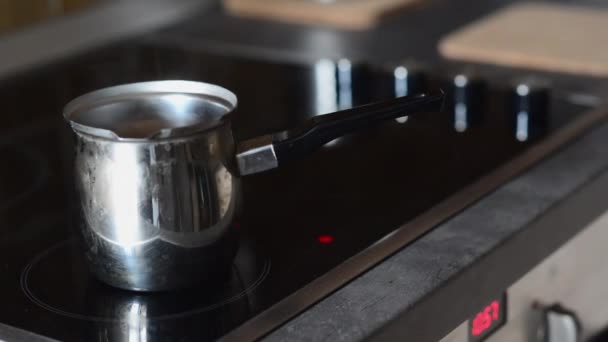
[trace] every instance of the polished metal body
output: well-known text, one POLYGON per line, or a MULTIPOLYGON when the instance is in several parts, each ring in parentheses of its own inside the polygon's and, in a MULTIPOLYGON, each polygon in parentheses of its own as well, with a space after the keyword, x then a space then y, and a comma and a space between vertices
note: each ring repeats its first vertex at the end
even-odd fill
POLYGON ((211 282, 229 270, 236 248, 235 233, 232 228, 240 206, 240 183, 232 167, 234 148, 229 121, 224 119, 236 105, 236 97, 223 88, 191 82, 166 81, 141 83, 104 89, 75 100, 67 106, 64 115, 70 121, 77 136, 75 171, 82 215, 81 228, 86 258, 91 270, 98 278, 111 285, 125 289, 151 291, 175 289, 207 281, 211 282))

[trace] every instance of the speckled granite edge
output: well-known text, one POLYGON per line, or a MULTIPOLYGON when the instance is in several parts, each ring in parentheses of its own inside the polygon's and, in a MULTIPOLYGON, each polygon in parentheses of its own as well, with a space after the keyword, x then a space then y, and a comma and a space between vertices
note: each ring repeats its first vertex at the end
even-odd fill
MULTIPOLYGON (((390 322, 409 314, 415 314, 416 305, 430 296, 438 293, 451 280, 489 254, 497 247, 524 230, 551 208, 597 177, 608 168, 608 124, 604 124, 589 133, 582 138, 508 183, 380 264, 306 311, 266 337, 264 341, 348 341, 359 340, 369 337, 390 322)), ((485 274, 479 274, 480 281, 471 285, 470 292, 482 291, 485 274)), ((413 337, 419 340, 416 332, 412 331, 413 337)))

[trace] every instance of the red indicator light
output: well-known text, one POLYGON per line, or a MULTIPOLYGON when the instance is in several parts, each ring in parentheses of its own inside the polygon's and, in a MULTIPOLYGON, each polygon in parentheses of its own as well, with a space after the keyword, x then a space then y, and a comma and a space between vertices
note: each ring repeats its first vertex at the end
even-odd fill
POLYGON ((493 301, 476 314, 470 319, 469 330, 470 342, 476 342, 484 340, 506 322, 506 295, 503 294, 502 298, 493 301))
POLYGON ((330 235, 319 235, 317 239, 319 243, 324 244, 328 244, 333 242, 334 241, 334 237, 330 235))

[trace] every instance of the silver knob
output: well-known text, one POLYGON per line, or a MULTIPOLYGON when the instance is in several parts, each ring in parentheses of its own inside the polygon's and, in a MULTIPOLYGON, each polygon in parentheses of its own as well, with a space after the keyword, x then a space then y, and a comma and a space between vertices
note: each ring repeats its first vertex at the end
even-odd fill
POLYGON ((559 304, 555 304, 548 307, 542 308, 542 322, 538 330, 538 341, 549 342, 579 342, 581 338, 581 324, 574 312, 566 309, 559 304))

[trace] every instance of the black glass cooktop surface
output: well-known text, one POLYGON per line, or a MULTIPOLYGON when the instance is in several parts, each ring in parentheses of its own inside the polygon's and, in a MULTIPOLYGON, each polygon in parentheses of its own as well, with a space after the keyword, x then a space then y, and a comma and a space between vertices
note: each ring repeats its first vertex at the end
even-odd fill
POLYGON ((217 339, 354 256, 425 211, 479 179, 572 121, 585 109, 545 92, 520 104, 513 101, 518 91, 524 95, 535 90, 490 83, 482 84, 467 77, 444 73, 415 74, 421 79, 412 78, 412 71, 406 68, 365 66, 349 62, 322 60, 312 65, 288 65, 226 57, 175 49, 116 47, 0 83, 0 102, 3 112, 0 136, 0 267, 3 276, 0 285, 0 322, 59 340, 74 341, 196 341, 217 339), (427 88, 444 87, 449 98, 445 112, 397 120, 333 141, 311 156, 280 169, 243 178, 244 213, 240 221, 241 245, 228 279, 215 280, 194 289, 172 293, 137 293, 112 288, 95 280, 88 274, 74 237, 71 186, 72 133, 61 118, 61 107, 71 98, 94 89, 115 84, 156 79, 187 79, 218 83, 239 95, 239 108, 234 121, 235 136, 241 139, 294 126, 311 116, 427 88))

